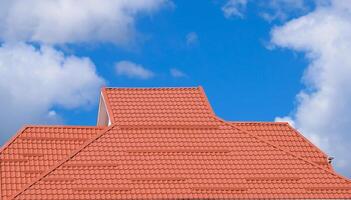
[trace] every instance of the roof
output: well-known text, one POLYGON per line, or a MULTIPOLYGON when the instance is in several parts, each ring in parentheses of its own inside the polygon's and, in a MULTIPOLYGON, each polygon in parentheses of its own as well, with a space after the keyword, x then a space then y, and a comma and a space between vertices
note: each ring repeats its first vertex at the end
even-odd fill
POLYGON ((328 156, 317 147, 309 141, 301 134, 287 123, 283 122, 231 122, 232 124, 241 128, 268 141, 269 141, 280 147, 304 158, 319 165, 328 169, 332 169, 331 165, 328 161, 328 156))
POLYGON ((211 125, 212 121, 213 111, 209 105, 201 87, 191 87, 189 88, 104 88, 102 92, 108 108, 112 123, 116 123, 120 126, 129 125, 134 125, 141 126, 145 125, 162 126, 168 126, 189 125, 193 126, 200 125, 211 125))
POLYGON ((253 136, 227 123, 218 121, 216 128, 136 128, 132 126, 121 128, 115 125, 98 135, 88 143, 73 153, 16 195, 13 199, 63 199, 67 198, 78 199, 134 199, 225 198, 351 198, 351 183, 338 175, 315 164, 253 136))
POLYGON ((13 194, 9 199, 121 199, 172 199, 176 198, 193 199, 211 199, 236 198, 251 199, 264 198, 275 199, 299 198, 303 199, 314 198, 324 199, 328 198, 351 199, 351 182, 327 167, 317 163, 319 159, 323 159, 327 156, 291 127, 277 123, 250 123, 226 122, 218 118, 213 112, 201 87, 195 88, 122 89, 112 88, 105 88, 102 93, 106 102, 109 115, 113 116, 112 125, 92 134, 81 144, 67 152, 44 172, 29 180, 23 187, 13 190, 13 194))
POLYGON ((1 199, 7 199, 24 186, 32 181, 41 174, 45 172, 50 167, 67 156, 67 155, 80 146, 88 139, 94 136, 99 131, 103 129, 99 127, 65 126, 28 126, 21 129, 16 136, 5 145, 1 150, 0 158, 1 162, 0 180, 1 186, 1 199))

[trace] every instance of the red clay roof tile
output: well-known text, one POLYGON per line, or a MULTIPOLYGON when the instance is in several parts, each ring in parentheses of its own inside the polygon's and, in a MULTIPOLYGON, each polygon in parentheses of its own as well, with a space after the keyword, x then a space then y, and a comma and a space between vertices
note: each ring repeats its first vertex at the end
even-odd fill
POLYGON ((351 198, 351 183, 338 175, 290 152, 285 151, 227 123, 217 120, 217 128, 204 129, 150 128, 121 128, 116 125, 98 135, 83 147, 75 152, 16 195, 13 199, 40 199, 44 197, 48 199, 143 199, 182 198, 290 198, 351 198), (103 165, 107 162, 114 165, 103 165))
MULTIPOLYGON (((325 155, 293 130, 286 127, 224 122, 215 116, 201 88, 120 89, 107 88, 102 91, 112 120, 111 126, 97 133, 62 159, 19 190, 14 190, 15 194, 10 199, 149 199, 158 198, 162 199, 183 198, 189 199, 214 198, 270 199, 297 198, 328 198, 351 199, 351 182, 327 168, 315 163, 320 160, 325 159, 325 155)), ((35 151, 29 151, 26 156, 41 156, 35 151)), ((10 159, 22 159, 11 153, 10 159)), ((38 138, 45 139, 45 135, 38 138)))
POLYGON ((332 165, 328 162, 328 156, 317 147, 310 142, 302 135, 298 131, 291 127, 288 123, 274 122, 230 122, 237 126, 263 138, 285 149, 309 160, 317 164, 332 170, 332 165))
POLYGON ((103 93, 111 118, 112 123, 115 123, 121 126, 127 125, 140 126, 146 125, 167 126, 187 125, 196 126, 210 125, 214 122, 211 116, 213 116, 213 112, 204 95, 201 87, 195 87, 191 88, 104 88, 103 93))
POLYGON ((0 160, 0 167, 1 199, 7 199, 27 184, 32 181, 47 170, 56 163, 61 160, 84 143, 88 139, 97 134, 103 128, 96 127, 64 126, 27 126, 22 129, 14 138, 1 149, 0 160))

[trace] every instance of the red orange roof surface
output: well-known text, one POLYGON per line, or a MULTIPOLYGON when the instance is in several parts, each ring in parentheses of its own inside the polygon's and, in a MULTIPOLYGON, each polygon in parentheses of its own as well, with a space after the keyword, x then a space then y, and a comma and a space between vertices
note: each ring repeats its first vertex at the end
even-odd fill
POLYGON ((275 144, 280 147, 304 158, 319 165, 328 169, 332 169, 331 165, 328 161, 328 156, 305 138, 298 132, 287 123, 283 122, 282 123, 276 122, 232 122, 232 124, 260 137, 275 144))
POLYGON ((1 187, 1 199, 7 199, 27 184, 43 173, 74 150, 81 146, 87 139, 91 138, 99 132, 103 128, 99 127, 60 126, 26 126, 21 131, 1 149, 0 159, 1 163, 0 179, 1 187))
POLYGON ((112 124, 106 128, 78 127, 71 128, 47 127, 28 127, 1 150, 1 199, 161 199, 341 199, 351 199, 351 182, 333 171, 327 160, 327 156, 291 127, 284 123, 226 122, 218 118, 213 112, 201 87, 197 88, 146 88, 141 89, 131 88, 105 88, 102 92, 103 100, 112 124), (39 172, 32 175, 26 175, 30 171, 39 172))

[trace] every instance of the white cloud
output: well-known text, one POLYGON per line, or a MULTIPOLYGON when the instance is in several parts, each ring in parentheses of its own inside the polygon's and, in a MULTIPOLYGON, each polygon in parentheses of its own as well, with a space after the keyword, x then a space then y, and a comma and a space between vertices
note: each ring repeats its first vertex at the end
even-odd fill
POLYGON ((244 16, 243 12, 245 11, 248 0, 228 0, 224 6, 222 8, 223 13, 226 18, 237 17, 243 18, 244 16))
POLYGON ((164 0, 144 0, 140 1, 120 0, 57 0, 53 1, 41 0, 2 0, 0 8, 0 40, 5 41, 27 41, 51 44, 78 43, 85 42, 112 42, 116 44, 125 44, 129 42, 136 33, 134 27, 136 17, 140 14, 149 14, 158 9, 168 1, 164 0))
POLYGON ((286 122, 290 124, 290 126, 295 127, 295 123, 293 119, 291 119, 291 117, 286 116, 284 117, 277 117, 273 120, 276 122, 286 122))
POLYGON ((124 76, 126 76, 130 78, 144 79, 148 79, 152 78, 155 74, 151 71, 145 68, 141 65, 134 63, 130 61, 121 61, 115 64, 115 68, 117 75, 124 76))
MULTIPOLYGON (((285 21, 294 16, 299 15, 305 14, 311 9, 309 5, 305 0, 270 0, 272 1, 267 1, 263 3, 262 2, 261 9, 263 10, 260 14, 266 21, 271 22, 275 20, 285 21)), ((308 3, 313 3, 314 2, 310 2, 308 3)))
POLYGON ((0 46, 0 94, 1 98, 0 111, 0 118, 1 122, 0 131, 2 135, 0 139, 3 140, 24 124, 37 123, 48 123, 58 120, 57 112, 51 109, 56 106, 68 109, 91 105, 96 103, 99 90, 104 80, 96 74, 94 64, 87 58, 80 58, 73 56, 66 56, 51 47, 45 46, 37 49, 30 45, 21 43, 19 44, 4 44, 0 46))
MULTIPOLYGON (((47 123, 61 121, 60 116, 52 109, 57 106, 66 109, 88 106, 96 102, 99 90, 104 81, 95 71, 95 66, 89 58, 82 58, 74 56, 66 56, 54 47, 58 45, 84 43, 111 43, 119 45, 129 45, 139 35, 135 28, 135 19, 142 14, 150 15, 170 2, 166 0, 144 0, 140 1, 120 0, 57 0, 53 1, 41 0, 2 0, 0 8, 0 101, 0 117, 1 122, 0 132, 5 134, 0 137, 0 143, 24 123, 47 123)), ((135 77, 146 78, 153 76, 152 72, 136 67, 129 71, 122 68, 122 73, 135 77)))
POLYGON ((280 0, 260 1, 256 2, 251 0, 228 0, 222 8, 223 13, 226 18, 230 18, 235 17, 244 18, 246 9, 249 3, 254 3, 259 9, 259 15, 264 19, 269 22, 277 20, 281 21, 285 21, 293 17, 301 16, 301 15, 305 14, 311 10, 313 6, 321 4, 321 5, 326 4, 327 0, 311 1, 308 2, 304 0, 280 0))
POLYGON ((332 5, 319 7, 314 11, 309 14, 290 21, 280 27, 277 27, 272 30, 272 42, 276 45, 305 53, 310 63, 304 74, 303 81, 306 87, 297 96, 298 105, 295 111, 289 116, 294 122, 296 127, 330 155, 336 157, 334 161, 336 169, 351 178, 351 161, 349 144, 351 140, 351 83, 350 79, 351 75, 351 4, 347 1, 338 0, 332 2, 332 5))
POLYGON ((186 44, 190 46, 191 45, 197 44, 198 42, 198 36, 196 32, 191 32, 187 34, 186 37, 186 44))
POLYGON ((184 72, 183 72, 178 69, 174 68, 170 69, 170 71, 171 76, 172 76, 176 78, 188 77, 187 76, 184 72))

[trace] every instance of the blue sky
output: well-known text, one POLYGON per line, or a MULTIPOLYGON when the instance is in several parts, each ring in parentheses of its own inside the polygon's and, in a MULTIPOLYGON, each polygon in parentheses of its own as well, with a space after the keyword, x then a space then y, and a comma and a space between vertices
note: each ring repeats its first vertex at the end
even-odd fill
POLYGON ((349 80, 351 73, 351 59, 347 53, 351 51, 351 7, 347 0, 273 0, 269 1, 233 0, 186 1, 180 0, 113 1, 107 0, 100 4, 93 0, 84 2, 63 0, 55 1, 15 1, 2 0, 0 4, 0 86, 1 108, 0 119, 4 122, 1 127, 0 144, 5 143, 23 124, 47 124, 96 125, 99 91, 102 86, 121 87, 164 87, 203 86, 213 108, 219 117, 233 121, 288 121, 308 138, 330 155, 335 157, 334 167, 343 174, 351 178, 351 160, 348 150, 351 138, 349 131, 351 127, 351 84, 349 80))
MULTIPOLYGON (((266 49, 266 44, 270 42, 270 32, 272 25, 253 12, 248 14, 245 19, 237 18, 226 19, 221 10, 221 2, 205 1, 200 5, 195 1, 174 1, 174 6, 166 8, 154 14, 150 17, 142 17, 138 21, 137 27, 144 38, 133 49, 124 49, 110 44, 100 45, 91 49, 83 46, 73 48, 76 55, 90 57, 97 67, 98 73, 108 80, 107 85, 115 87, 158 87, 203 86, 216 113, 225 119, 230 120, 261 121, 273 121, 276 116, 290 112, 293 107, 295 96, 302 86, 300 81, 306 62, 303 56, 293 52, 279 49, 273 50, 266 49), (148 80, 116 76, 114 64, 121 60, 128 60, 141 65, 157 74, 148 80), (169 70, 175 68, 186 74, 186 77, 172 77, 169 70), (186 36, 191 33, 195 33, 198 37, 194 44, 187 44, 186 36)), ((72 115, 72 111, 63 113, 68 124, 81 124, 83 116, 85 124, 94 124, 96 116, 96 106, 89 114, 82 112, 72 115)))

